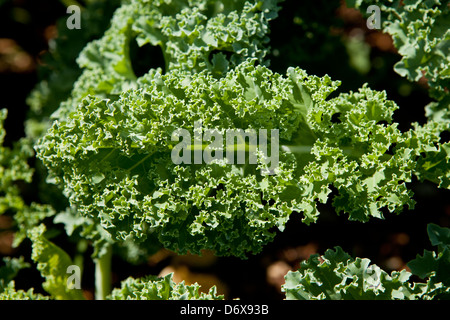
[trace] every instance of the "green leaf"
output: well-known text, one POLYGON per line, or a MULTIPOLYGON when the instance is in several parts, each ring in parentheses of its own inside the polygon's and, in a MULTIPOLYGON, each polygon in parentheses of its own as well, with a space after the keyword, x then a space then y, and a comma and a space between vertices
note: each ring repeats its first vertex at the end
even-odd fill
POLYGON ((5 265, 0 267, 0 292, 1 292, 6 289, 5 286, 14 279, 20 270, 25 268, 29 268, 30 264, 26 262, 25 262, 23 257, 17 258, 4 257, 2 261, 6 264, 5 265))
POLYGON ((440 246, 443 250, 446 246, 450 246, 450 229, 441 227, 435 224, 428 224, 427 228, 427 232, 431 243, 434 246, 440 246))
POLYGON ((32 288, 27 291, 21 290, 16 290, 14 281, 10 281, 4 290, 0 292, 0 300, 48 300, 51 298, 50 297, 39 294, 34 293, 34 289, 32 289, 32 288))
POLYGON ((275 18, 278 10, 277 1, 272 0, 254 1, 221 1, 203 0, 194 2, 185 0, 168 3, 161 0, 150 2, 143 0, 124 1, 114 13, 110 25, 101 38, 88 43, 77 58, 77 62, 83 72, 75 83, 69 99, 61 103, 59 109, 53 114, 53 118, 64 118, 76 109, 77 105, 88 95, 94 95, 115 100, 119 94, 128 89, 137 87, 137 82, 152 79, 155 71, 162 72, 161 68, 150 69, 144 76, 137 78, 133 70, 130 46, 132 41, 136 41, 139 47, 149 44, 161 47, 165 62, 165 71, 180 70, 194 73, 209 69, 213 71, 218 78, 249 57, 258 59, 262 63, 267 51, 269 21, 275 18), (228 56, 226 61, 218 57, 228 56))
POLYGON ((26 237, 27 230, 31 229, 47 217, 54 215, 54 211, 50 206, 33 202, 27 205, 22 197, 21 191, 18 186, 18 182, 30 183, 33 175, 33 169, 29 166, 28 161, 34 154, 29 139, 23 138, 13 144, 12 148, 2 146, 6 133, 3 127, 3 123, 7 115, 7 109, 0 109, 0 214, 8 213, 9 214, 13 213, 15 234, 13 245, 16 248, 26 237))
POLYGON ((24 257, 16 258, 4 257, 2 261, 6 264, 0 267, 0 300, 48 300, 49 297, 33 293, 34 289, 32 288, 27 291, 15 289, 15 283, 13 279, 16 277, 19 271, 25 268, 29 268, 30 264, 24 261, 24 257))
POLYGON ((446 101, 437 108, 427 108, 427 113, 430 118, 448 118, 450 111, 448 88, 450 84, 450 8, 447 1, 433 0, 429 1, 417 0, 406 2, 387 0, 372 0, 370 1, 347 1, 348 6, 358 8, 367 17, 366 10, 370 5, 377 5, 380 9, 383 30, 393 37, 394 44, 402 58, 394 67, 394 71, 412 81, 418 81, 424 76, 429 86, 430 96, 439 102, 446 101))
POLYGON ((183 281, 179 283, 175 283, 173 280, 173 274, 171 273, 163 277, 148 276, 146 277, 137 279, 129 278, 121 282, 121 288, 114 289, 108 298, 108 300, 223 300, 225 296, 217 294, 215 286, 211 287, 207 293, 199 291, 200 287, 197 283, 190 285, 186 285, 183 281))
POLYGON ((255 60, 249 60, 231 70, 219 80, 206 70, 197 74, 176 70, 162 75, 155 73, 152 81, 139 83, 140 89, 125 91, 114 101, 91 97, 85 99, 66 121, 56 122, 36 148, 38 156, 49 170, 51 179, 61 186, 82 215, 98 223, 118 241, 125 241, 131 237, 139 242, 155 235, 163 246, 182 254, 188 251, 198 253, 203 249, 213 250, 219 255, 234 255, 242 257, 249 252, 257 253, 274 235, 273 226, 282 231, 292 212, 302 212, 305 224, 315 222, 318 217, 317 202, 326 203, 333 186, 339 193, 332 201, 338 213, 345 212, 351 220, 368 221, 371 217, 383 218, 382 209, 387 208, 389 212, 400 213, 405 206, 414 207, 412 193, 406 185, 414 175, 437 183, 442 187, 448 187, 449 163, 445 146, 439 144, 440 123, 433 123, 402 133, 392 119, 397 106, 386 98, 386 93, 372 90, 365 85, 357 92, 343 93, 332 99, 327 99, 340 83, 327 77, 308 76, 301 68, 289 68, 285 76, 273 72, 263 66, 254 66, 255 60), (171 159, 171 151, 175 144, 170 138, 175 129, 181 128, 193 132, 195 122, 201 122, 203 128, 212 128, 224 134, 228 129, 261 130, 280 129, 279 165, 272 176, 261 175, 262 162, 256 165, 228 165, 224 163, 175 165, 171 159), (336 114, 340 115, 338 122, 331 121, 336 114))
POLYGON ((39 81, 28 97, 26 102, 30 107, 25 124, 26 136, 34 141, 44 134, 51 124, 50 115, 59 107, 60 103, 66 100, 70 95, 74 84, 82 72, 81 68, 77 64, 76 60, 80 53, 87 43, 94 39, 101 37, 110 24, 110 19, 114 12, 122 1, 120 0, 96 0, 92 1, 88 1, 81 11, 80 20, 81 29, 67 29, 67 16, 62 16, 57 22, 56 26, 58 36, 52 40, 49 50, 42 58, 44 61, 39 68, 39 81))
POLYGON ((417 255, 416 259, 413 260, 408 263, 408 267, 411 269, 412 273, 423 279, 429 277, 433 283, 442 283, 445 287, 450 287, 450 273, 448 272, 450 269, 450 229, 441 227, 434 224, 429 224, 427 228, 428 234, 432 245, 438 246, 438 251, 436 252, 425 250, 423 256, 417 255))
POLYGON ((298 271, 294 272, 288 272, 285 278, 286 281, 282 288, 283 292, 286 292, 286 299, 291 300, 308 300, 316 298, 321 299, 327 298, 332 299, 340 299, 340 294, 335 292, 335 286, 342 282, 342 278, 335 274, 334 271, 341 263, 344 263, 350 259, 350 256, 337 246, 335 251, 327 250, 324 257, 320 257, 316 254, 312 255, 307 261, 302 264, 302 269, 304 270, 317 269, 313 272, 302 272, 298 271), (323 279, 327 279, 327 281, 320 281, 323 279))
MULTIPOLYGON (((69 99, 55 112, 53 125, 35 147, 38 157, 49 170, 49 180, 63 189, 73 208, 111 236, 111 241, 144 243, 155 237, 162 246, 181 254, 209 249, 220 255, 232 255, 244 258, 250 253, 258 253, 275 235, 275 230, 283 230, 292 212, 299 212, 307 225, 319 218, 318 204, 331 200, 338 214, 347 214, 350 220, 365 222, 372 218, 384 218, 384 211, 398 214, 406 208, 413 209, 415 202, 407 184, 415 177, 433 182, 444 188, 450 188, 448 146, 439 142, 445 123, 431 122, 402 133, 392 118, 398 106, 387 98, 386 92, 378 92, 364 85, 358 90, 329 97, 341 83, 328 77, 311 76, 299 68, 287 68, 285 75, 271 71, 263 62, 268 24, 278 10, 274 1, 225 3, 217 7, 207 0, 194 3, 181 1, 168 5, 163 1, 156 1, 152 7, 145 1, 134 0, 122 5, 115 13, 110 27, 103 37, 88 44, 77 60, 84 69, 69 99), (228 164, 224 162, 175 165, 170 155, 177 144, 170 137, 177 128, 193 133, 195 122, 221 133, 231 130, 279 129, 279 164, 269 177, 260 172, 267 168, 261 156, 256 164, 228 164), (134 76, 128 53, 130 41, 135 38, 140 46, 146 43, 162 46, 166 61, 167 70, 152 69, 140 79, 134 76), (220 76, 215 67, 219 65, 228 67, 220 76), (335 198, 329 199, 332 189, 337 190, 335 198)), ((244 141, 241 148, 250 149, 244 141)), ((206 144, 196 146, 203 151, 206 144)))
POLYGON ((42 224, 29 231, 28 236, 32 243, 32 260, 37 263, 37 268, 45 279, 44 283, 42 285, 45 290, 50 294, 53 299, 60 300, 83 300, 84 298, 81 291, 78 289, 69 288, 67 284, 68 277, 67 268, 73 264, 68 254, 62 249, 45 238, 44 234, 46 230, 46 226, 42 224))
POLYGON ((410 273, 404 270, 400 271, 393 271, 390 275, 375 265, 370 263, 370 259, 352 258, 338 247, 333 250, 327 250, 323 256, 313 255, 307 260, 302 262, 298 271, 289 271, 285 278, 285 283, 282 287, 282 292, 286 292, 286 299, 291 300, 407 300, 432 299, 439 293, 445 290, 449 291, 448 287, 443 289, 441 283, 434 283, 430 281, 426 283, 409 283, 410 273))

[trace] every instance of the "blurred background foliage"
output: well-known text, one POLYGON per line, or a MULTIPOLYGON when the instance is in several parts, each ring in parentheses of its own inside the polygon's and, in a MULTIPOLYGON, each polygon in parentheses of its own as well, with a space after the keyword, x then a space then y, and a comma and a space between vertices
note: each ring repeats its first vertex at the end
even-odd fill
MULTIPOLYGON (((258 255, 242 260, 231 257, 218 258, 206 251, 202 257, 192 255, 178 256, 164 249, 144 260, 131 264, 118 254, 113 261, 113 279, 115 287, 128 276, 138 277, 150 274, 164 275, 174 271, 174 281, 184 280, 188 284, 197 282, 207 289, 214 284, 228 298, 254 298, 283 299, 280 289, 287 271, 297 269, 300 263, 314 253, 322 253, 327 249, 338 245, 353 256, 366 257, 387 271, 406 269, 406 263, 426 249, 432 250, 425 226, 432 222, 444 227, 450 227, 450 212, 449 191, 438 189, 435 185, 414 181, 409 184, 415 194, 416 206, 414 210, 406 210, 398 216, 386 215, 385 220, 372 220, 367 223, 351 222, 344 216, 336 216, 330 204, 321 205, 322 214, 318 222, 310 226, 303 225, 298 217, 293 216, 284 231, 258 255)), ((270 65, 273 70, 284 74, 288 66, 299 66, 311 74, 321 76, 328 74, 334 80, 341 80, 342 84, 338 92, 356 90, 366 82, 373 89, 386 91, 389 99, 394 100, 401 108, 393 115, 401 130, 408 130, 413 122, 425 123, 426 119, 424 108, 430 101, 425 80, 413 83, 395 73, 393 66, 400 58, 388 34, 366 28, 366 21, 358 10, 347 8, 342 0, 303 1, 285 0, 278 18, 271 22, 270 65)), ((110 1, 93 15, 84 18, 87 24, 78 29, 58 28, 58 24, 64 24, 68 16, 66 6, 75 2, 52 0, 0 0, 0 107, 9 109, 5 125, 7 135, 5 141, 6 147, 26 135, 25 120, 30 116, 38 123, 47 117, 70 91, 80 72, 74 60, 87 41, 100 37, 119 1, 110 1), (33 90, 42 80, 47 80, 47 90, 41 88, 40 93, 47 92, 44 101, 45 106, 33 103, 33 90)), ((37 172, 31 185, 21 187, 24 200, 28 203, 38 200, 62 209, 65 203, 58 190, 47 187, 39 194, 45 178, 34 158, 31 163, 37 172)), ((12 218, 3 214, 0 218, 0 256, 30 256, 30 243, 25 241, 17 248, 12 247, 14 233, 11 228, 12 218)), ((34 287, 36 292, 43 292, 40 287, 42 279, 34 267, 21 270, 16 280, 16 289, 34 287)), ((144 60, 158 54, 143 48, 134 48, 130 54, 139 62, 135 65, 137 73, 145 71, 149 64, 144 60)), ((54 241, 69 252, 75 245, 85 245, 76 239, 66 239, 62 226, 55 226, 54 241)), ((94 265, 86 265, 83 280, 84 295, 93 299, 94 265)), ((92 5, 93 1, 77 1, 81 6, 92 5)))

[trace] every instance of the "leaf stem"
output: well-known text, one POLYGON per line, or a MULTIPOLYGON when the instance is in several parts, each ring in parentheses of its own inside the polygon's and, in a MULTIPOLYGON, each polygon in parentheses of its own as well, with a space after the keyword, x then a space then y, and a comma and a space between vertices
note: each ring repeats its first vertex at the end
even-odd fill
POLYGON ((86 239, 83 239, 79 241, 77 245, 77 252, 73 260, 74 264, 80 267, 81 274, 83 274, 84 257, 83 254, 85 253, 88 246, 88 243, 86 239))
POLYGON ((107 296, 111 291, 111 269, 112 249, 112 245, 107 245, 106 252, 99 258, 95 260, 95 296, 96 300, 105 300, 107 296))
POLYGON ((135 164, 131 167, 126 170, 129 172, 130 172, 146 160, 151 156, 154 154, 152 153, 150 153, 140 160, 135 164))

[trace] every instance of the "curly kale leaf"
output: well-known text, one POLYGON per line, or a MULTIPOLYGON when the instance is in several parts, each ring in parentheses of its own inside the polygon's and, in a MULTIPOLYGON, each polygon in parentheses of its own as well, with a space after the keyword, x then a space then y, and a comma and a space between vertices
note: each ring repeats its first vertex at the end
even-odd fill
MULTIPOLYGON (((135 57, 131 56, 130 48, 135 41, 139 47, 148 45, 160 47, 164 57, 164 68, 166 72, 178 69, 194 73, 210 69, 217 77, 222 75, 249 57, 256 58, 263 64, 267 49, 269 27, 268 22, 275 17, 278 9, 276 0, 250 1, 213 1, 209 0, 195 1, 182 0, 169 3, 161 0, 131 0, 123 3, 113 16, 110 27, 101 38, 90 42, 82 51, 77 61, 83 72, 75 84, 69 99, 63 102, 52 118, 62 119, 75 110, 78 104, 88 95, 94 95, 104 98, 116 99, 124 91, 130 88, 137 88, 137 81, 140 77, 136 76, 133 66, 135 57)), ((150 68, 146 74, 149 78, 157 70, 163 68, 150 68)), ((154 55, 147 58, 147 60, 157 59, 154 55)))
POLYGON ((12 281, 7 284, 3 291, 0 291, 0 300, 48 300, 51 298, 50 297, 37 293, 35 293, 33 288, 30 289, 26 291, 22 290, 17 290, 15 287, 15 283, 16 282, 12 281))
POLYGON ((11 149, 3 145, 6 133, 3 127, 3 123, 6 118, 7 113, 6 109, 1 109, 0 112, 0 214, 13 214, 15 235, 14 239, 13 246, 18 246, 26 237, 26 232, 38 224, 44 219, 55 214, 50 206, 33 202, 30 204, 25 203, 19 186, 19 182, 30 183, 33 175, 33 169, 29 166, 28 161, 34 154, 33 150, 28 139, 22 139, 14 143, 11 149))
POLYGON ((49 297, 39 294, 34 293, 34 289, 29 289, 28 291, 20 290, 15 289, 15 283, 13 279, 17 276, 18 272, 22 269, 31 267, 29 263, 25 262, 23 257, 18 258, 14 258, 5 257, 3 260, 5 264, 4 266, 0 267, 0 300, 48 300, 49 297))
MULTIPOLYGON (((432 252, 425 249, 423 256, 418 255, 416 258, 408 263, 408 267, 410 268, 412 273, 423 279, 429 279, 432 284, 437 284, 442 283, 445 287, 450 288, 450 276, 448 270, 450 270, 450 229, 440 227, 434 224, 429 224, 427 228, 428 235, 433 246, 437 246, 438 248, 437 252, 432 252)), ((438 297, 442 299, 449 299, 450 295, 450 289, 443 292, 438 297)))
POLYGON ((419 256, 407 264, 411 271, 393 271, 390 275, 375 265, 371 265, 369 259, 353 258, 338 247, 333 250, 327 250, 323 256, 315 254, 301 263, 299 270, 294 272, 290 271, 285 277, 285 283, 282 287, 282 291, 286 293, 286 299, 291 300, 376 300, 427 300, 448 299, 450 292, 450 283, 448 275, 450 264, 449 256, 450 240, 450 229, 437 226, 429 223, 427 230, 432 245, 438 246, 438 253, 425 251, 423 256, 419 256), (424 283, 412 283, 408 280, 413 274, 427 281, 424 283))
POLYGON ((352 0, 346 0, 348 6, 357 8, 364 12, 371 5, 377 5, 380 9, 383 30, 392 36, 394 44, 402 58, 394 67, 395 71, 411 81, 417 81, 425 77, 430 89, 430 96, 438 101, 427 105, 427 115, 432 119, 450 121, 450 97, 448 93, 450 82, 450 9, 448 1, 432 0, 414 0, 410 1, 388 0, 374 0, 370 1, 352 0))
POLYGON ((147 260, 149 256, 161 249, 161 245, 156 237, 148 236, 144 242, 138 241, 131 236, 126 240, 117 242, 112 239, 110 234, 98 223, 94 220, 88 217, 83 216, 73 207, 68 207, 67 209, 55 215, 53 222, 63 224, 67 235, 75 242, 88 240, 92 246, 93 250, 91 257, 97 259, 106 254, 109 247, 113 245, 116 253, 130 263, 135 264, 143 263, 147 260))
POLYGON ((215 250, 218 255, 234 255, 242 257, 249 252, 258 253, 264 244, 272 240, 275 227, 282 231, 292 211, 301 212, 305 223, 315 222, 318 217, 317 202, 326 203, 332 186, 339 192, 333 203, 337 210, 347 213, 351 220, 367 221, 371 217, 383 218, 382 208, 399 213, 405 205, 413 206, 412 193, 405 187, 414 174, 441 183, 441 187, 448 187, 448 156, 441 157, 443 146, 439 144, 440 125, 421 127, 402 133, 392 121, 392 116, 397 107, 383 92, 376 92, 365 86, 358 92, 350 92, 327 100, 328 95, 339 86, 328 77, 309 76, 300 68, 289 68, 285 77, 261 65, 254 67, 254 61, 246 61, 217 80, 208 70, 195 74, 178 70, 162 75, 156 73, 150 78, 140 79, 140 89, 126 91, 115 101, 88 96, 68 120, 57 121, 37 147, 38 155, 50 171, 50 178, 65 188, 65 194, 81 213, 99 223, 118 240, 133 238, 143 240, 149 235, 156 236, 166 248, 182 253, 189 251, 198 253, 203 249, 215 250), (220 132, 230 129, 254 130, 265 129, 279 129, 279 165, 274 175, 262 175, 260 170, 264 165, 230 164, 219 161, 208 164, 177 165, 172 161, 171 153, 176 143, 170 139, 174 131, 181 128, 193 133, 196 122, 220 132))
POLYGON ((44 283, 42 285, 45 290, 49 293, 52 299, 61 300, 83 300, 84 298, 81 291, 68 286, 68 279, 69 275, 67 272, 69 266, 74 265, 68 254, 62 249, 50 241, 45 236, 46 226, 42 224, 28 231, 28 236, 32 243, 32 258, 35 263, 37 263, 37 268, 45 279, 44 283))
POLYGON ((24 138, 18 142, 11 148, 3 146, 6 134, 3 125, 7 115, 7 109, 0 109, 0 215, 9 209, 14 209, 19 210, 23 208, 24 204, 22 199, 20 196, 20 189, 15 182, 20 181, 31 182, 33 171, 28 164, 27 161, 33 154, 33 150, 24 138))
POLYGON ((110 24, 110 18, 121 2, 121 0, 95 0, 87 2, 85 7, 81 11, 80 21, 81 29, 68 29, 66 24, 67 22, 67 16, 62 17, 57 23, 57 37, 49 41, 49 50, 43 57, 44 62, 39 68, 39 81, 28 97, 26 103, 31 107, 25 125, 27 137, 36 140, 47 130, 51 123, 49 116, 59 107, 60 103, 69 98, 74 84, 81 74, 82 70, 76 61, 80 53, 87 43, 101 37, 110 24))
POLYGON ((37 264, 37 268, 41 273, 45 280, 42 286, 50 295, 35 294, 33 287, 27 291, 15 289, 14 278, 21 269, 30 267, 30 264, 25 262, 23 258, 4 258, 5 266, 0 267, 0 300, 38 300, 61 299, 84 299, 80 290, 69 288, 67 282, 68 277, 67 268, 73 263, 67 253, 53 243, 46 239, 44 235, 46 228, 43 224, 28 230, 28 236, 32 243, 32 259, 37 264))
POLYGON ((29 263, 25 262, 23 257, 17 258, 3 257, 3 261, 5 265, 0 267, 0 292, 4 290, 6 285, 13 280, 21 269, 27 268, 31 267, 29 263))
POLYGON ((217 294, 215 286, 211 287, 207 293, 199 292, 200 286, 196 283, 192 285, 186 285, 183 281, 179 283, 175 283, 173 280, 173 274, 171 273, 163 277, 149 276, 138 279, 129 278, 121 282, 121 288, 115 288, 108 297, 108 300, 223 300, 225 296, 217 294))
POLYGON ((405 270, 393 272, 389 274, 375 265, 370 263, 370 259, 352 258, 339 247, 334 250, 328 249, 323 256, 313 255, 307 260, 302 262, 299 270, 294 272, 289 271, 285 278, 285 283, 282 287, 282 291, 286 293, 286 300, 428 300, 433 299, 441 293, 450 290, 441 283, 433 283, 429 281, 425 283, 409 283, 411 274, 405 270))

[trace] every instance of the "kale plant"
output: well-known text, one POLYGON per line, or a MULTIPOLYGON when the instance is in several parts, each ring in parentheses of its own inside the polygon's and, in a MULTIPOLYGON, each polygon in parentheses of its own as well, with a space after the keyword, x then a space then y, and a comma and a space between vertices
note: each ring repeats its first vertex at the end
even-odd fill
MULTIPOLYGON (((199 292, 199 286, 175 282, 171 275, 160 278, 153 275, 123 281, 120 288, 111 288, 111 263, 113 254, 121 254, 130 264, 145 260, 162 247, 180 255, 201 253, 206 249, 218 256, 233 256, 243 259, 261 253, 296 213, 304 224, 311 225, 320 218, 320 204, 331 203, 336 213, 362 223, 415 208, 414 194, 408 186, 414 179, 433 182, 439 188, 450 189, 450 145, 440 137, 450 130, 448 117, 449 8, 447 3, 438 1, 369 1, 381 7, 384 32, 391 34, 401 57, 394 70, 411 81, 426 77, 433 102, 426 107, 428 117, 425 124, 412 123, 409 130, 401 130, 393 115, 400 107, 383 91, 377 91, 364 84, 357 90, 341 92, 339 79, 310 74, 299 65, 294 65, 281 72, 271 70, 271 27, 285 3, 277 0, 140 0, 102 1, 86 1, 78 42, 73 43, 63 20, 59 26, 60 36, 52 49, 49 64, 54 71, 47 73, 29 97, 30 112, 26 124, 27 135, 12 148, 4 146, 0 155, 0 213, 12 213, 16 226, 15 246, 26 239, 32 243, 32 258, 45 281, 41 285, 48 295, 15 289, 14 278, 20 268, 30 267, 21 260, 6 259, 0 273, 0 297, 4 299, 85 299, 80 290, 68 286, 68 268, 76 264, 82 269, 84 263, 51 241, 51 229, 63 223, 66 237, 91 246, 96 269, 96 299, 223 299, 214 286, 207 293, 199 292), (41 193, 52 192, 52 199, 42 203, 25 204, 15 183, 20 180, 31 182, 33 170, 27 162, 33 155, 33 148, 38 162, 34 171, 39 178, 41 193), (147 46, 156 50, 143 58, 152 61, 162 55, 163 65, 142 70, 134 50, 147 46), (231 131, 245 134, 244 139, 230 140, 224 147, 224 135, 231 131), (173 135, 178 130, 190 133, 188 144, 173 135), (258 142, 266 142, 266 150, 251 142, 251 133, 259 133, 258 142), (180 149, 183 161, 173 161, 180 149), (240 152, 249 154, 244 160, 239 158, 240 152)), ((439 245, 438 253, 427 252, 410 263, 411 272, 425 279, 423 283, 410 283, 407 271, 387 273, 365 259, 353 258, 338 247, 304 261, 299 271, 288 273, 282 289, 288 299, 434 299, 449 298, 449 253, 448 230, 431 224, 428 228, 432 245, 439 245)), ((364 11, 368 2, 348 1, 348 5, 364 11)))

